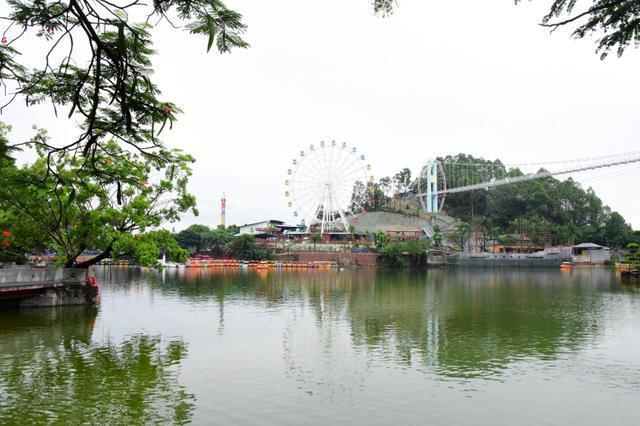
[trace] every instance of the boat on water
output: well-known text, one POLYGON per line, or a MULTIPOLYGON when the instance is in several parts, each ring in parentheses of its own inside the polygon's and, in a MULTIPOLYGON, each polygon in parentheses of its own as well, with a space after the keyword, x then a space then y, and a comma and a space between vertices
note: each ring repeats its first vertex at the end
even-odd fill
POLYGON ((561 269, 571 269, 572 265, 571 262, 570 262, 565 261, 561 263, 560 266, 561 269))
POLYGON ((163 267, 168 268, 185 268, 188 267, 184 264, 179 263, 175 262, 167 261, 164 265, 163 263, 163 267))
POLYGON ((158 263, 164 268, 184 268, 187 266, 184 264, 180 263, 166 260, 166 256, 164 253, 162 259, 160 259, 158 263))
POLYGON ((189 268, 229 268, 252 269, 257 270, 276 269, 280 270, 285 269, 330 269, 337 270, 338 266, 336 262, 328 261, 315 261, 311 262, 291 261, 241 261, 233 259, 216 259, 195 257, 190 259, 185 266, 189 268))

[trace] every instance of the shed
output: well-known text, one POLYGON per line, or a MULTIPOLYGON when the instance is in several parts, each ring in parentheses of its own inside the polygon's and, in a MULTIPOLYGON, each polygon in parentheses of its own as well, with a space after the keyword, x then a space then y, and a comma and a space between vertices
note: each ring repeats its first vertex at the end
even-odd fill
POLYGON ((572 251, 572 261, 575 263, 603 264, 611 259, 609 248, 590 242, 586 242, 573 246, 572 251))

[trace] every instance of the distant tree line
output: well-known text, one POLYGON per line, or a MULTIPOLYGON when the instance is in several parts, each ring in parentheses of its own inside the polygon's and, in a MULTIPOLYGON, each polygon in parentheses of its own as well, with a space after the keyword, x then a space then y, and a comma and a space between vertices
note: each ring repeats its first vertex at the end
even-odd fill
MULTIPOLYGON (((443 212, 461 221, 448 239, 463 242, 472 230, 472 222, 479 227, 486 240, 500 240, 507 243, 512 235, 523 230, 534 244, 541 244, 547 236, 550 243, 558 245, 589 241, 611 247, 621 248, 632 242, 640 242, 640 231, 634 231, 621 214, 607 207, 591 188, 583 189, 579 183, 570 178, 564 180, 549 177, 460 193, 447 194, 443 212)), ((407 167, 390 177, 384 177, 374 183, 368 211, 393 210, 406 213, 418 209, 417 201, 410 201, 418 191, 418 179, 412 179, 411 172, 407 167)), ((496 178, 522 176, 523 172, 517 168, 507 169, 500 160, 491 161, 465 154, 437 158, 450 165, 460 164, 466 167, 477 165, 477 170, 492 170, 496 178)), ((454 173, 460 173, 461 168, 447 167, 444 171, 448 182, 461 179, 454 173)), ((466 177, 476 182, 475 176, 466 177)))
POLYGON ((225 255, 242 260, 264 260, 273 258, 273 252, 266 248, 259 246, 252 235, 238 235, 239 228, 234 225, 228 227, 220 226, 213 228, 200 224, 194 224, 176 234, 175 239, 181 247, 189 251, 190 254, 206 254, 216 257, 225 255))
POLYGON ((402 196, 415 189, 415 183, 412 179, 412 174, 410 168, 404 168, 394 175, 380 178, 376 183, 370 184, 366 209, 368 211, 391 211, 406 210, 406 205, 402 206, 402 201, 407 199, 402 196))
MULTIPOLYGON (((640 233, 634 231, 621 215, 603 204, 592 188, 583 189, 579 183, 570 178, 564 180, 549 177, 495 187, 488 190, 483 189, 447 195, 444 209, 449 215, 470 223, 475 217, 485 234, 494 238, 504 234, 511 234, 523 229, 534 243, 541 243, 544 235, 548 233, 551 244, 566 244, 588 241, 612 247, 624 247, 630 242, 640 240, 640 233)), ((499 160, 491 161, 463 154, 438 159, 449 164, 462 163, 495 168, 496 164, 502 164, 499 160)), ((524 174, 517 168, 503 171, 504 175, 514 177, 524 174)), ((447 176, 447 181, 454 178, 447 176)))

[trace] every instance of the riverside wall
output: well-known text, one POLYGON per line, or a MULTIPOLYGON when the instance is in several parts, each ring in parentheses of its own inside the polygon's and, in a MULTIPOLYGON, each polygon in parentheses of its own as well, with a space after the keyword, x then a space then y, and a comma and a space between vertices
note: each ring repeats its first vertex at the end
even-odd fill
POLYGON ((97 303, 98 297, 98 288, 87 283, 88 273, 87 269, 74 269, 49 267, 43 268, 38 268, 27 266, 3 265, 0 269, 0 307, 46 307, 68 305, 84 305, 97 303))
POLYGON ((493 267, 549 267, 558 268, 563 261, 561 258, 555 259, 531 258, 520 257, 502 258, 464 258, 452 257, 447 260, 447 266, 493 267))

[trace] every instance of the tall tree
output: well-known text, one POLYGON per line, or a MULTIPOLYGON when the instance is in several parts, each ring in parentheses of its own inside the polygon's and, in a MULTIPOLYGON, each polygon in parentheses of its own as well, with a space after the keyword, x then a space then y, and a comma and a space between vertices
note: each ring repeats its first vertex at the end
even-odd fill
POLYGON ((193 253, 200 252, 204 250, 208 250, 212 239, 212 230, 205 225, 195 224, 190 226, 176 235, 176 239, 181 246, 193 253))
POLYGON ((211 229, 205 225, 195 224, 190 226, 176 235, 176 239, 183 248, 188 249, 191 253, 208 252, 215 256, 218 256, 224 253, 227 245, 233 238, 235 233, 237 233, 237 227, 231 226, 226 228, 221 226, 215 229, 211 229))
MULTIPOLYGON (((85 167, 84 158, 62 153, 52 156, 38 144, 39 159, 32 164, 21 167, 5 167, 0 170, 0 210, 19 218, 14 226, 30 226, 44 245, 55 249, 59 261, 69 267, 86 267, 117 252, 124 239, 131 239, 129 234, 178 220, 181 213, 191 211, 197 214, 195 199, 187 190, 188 179, 191 174, 190 166, 194 159, 178 150, 168 151, 160 158, 150 157, 127 153, 116 142, 104 142, 105 154, 96 153, 94 161, 103 171, 97 176, 85 167), (75 263, 78 257, 85 249, 98 249, 102 252, 90 261, 75 263), (48 178, 42 179, 48 167, 54 171, 48 178), (61 176, 63 184, 53 176, 61 176)), ((46 140, 46 133, 40 130, 34 140, 46 140)))
POLYGON ((137 264, 145 266, 153 266, 157 264, 160 257, 164 254, 167 260, 182 263, 186 262, 189 254, 187 250, 181 247, 170 232, 166 230, 158 230, 135 235, 131 234, 123 234, 114 246, 113 251, 121 255, 125 255, 134 260, 137 264))
POLYGON ((393 180, 394 185, 396 193, 402 194, 410 190, 412 186, 411 171, 409 168, 404 168, 394 175, 393 180))
POLYGON ((2 107, 21 97, 29 105, 51 101, 56 112, 64 109, 70 118, 76 118, 80 129, 79 134, 67 140, 55 141, 44 140, 34 141, 45 153, 46 172, 61 180, 62 176, 52 164, 52 158, 59 153, 83 157, 83 163, 94 175, 106 172, 99 159, 107 152, 106 145, 116 143, 141 155, 160 159, 170 154, 159 138, 161 131, 173 122, 180 109, 169 101, 160 99, 160 91, 152 79, 152 51, 150 27, 164 21, 175 27, 184 27, 193 34, 206 36, 208 50, 215 46, 219 52, 227 52, 234 48, 243 48, 249 46, 241 37, 246 28, 239 13, 229 10, 221 0, 155 0, 149 3, 138 0, 122 3, 100 0, 8 0, 9 12, 3 19, 6 24, 0 49, 0 85, 10 98, 2 107), (31 35, 41 37, 40 50, 22 56, 21 38, 31 35), (38 54, 45 60, 39 68, 26 67, 30 56, 38 54), (131 22, 129 16, 147 17, 141 22, 131 22))
POLYGON ((605 220, 603 232, 604 236, 604 241, 601 242, 612 247, 621 248, 625 247, 632 239, 632 229, 625 221, 623 217, 617 212, 612 212, 605 220))
POLYGON ((457 221, 454 227, 454 231, 450 233, 448 237, 457 244, 460 250, 464 251, 464 244, 467 239, 469 233, 471 229, 471 225, 467 222, 463 221, 457 221))
POLYGON ((253 236, 245 234, 246 235, 241 235, 230 240, 225 248, 225 251, 235 258, 245 260, 259 260, 268 259, 272 257, 271 251, 265 248, 258 246, 253 236))

